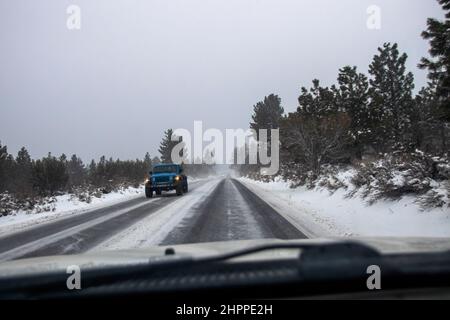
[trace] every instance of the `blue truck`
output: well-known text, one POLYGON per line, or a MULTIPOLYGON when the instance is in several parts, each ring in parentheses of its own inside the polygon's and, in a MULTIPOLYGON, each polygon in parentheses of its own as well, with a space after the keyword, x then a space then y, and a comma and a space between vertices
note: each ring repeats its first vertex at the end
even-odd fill
POLYGON ((149 176, 145 183, 145 194, 147 198, 153 197, 153 191, 157 195, 161 195, 163 191, 168 191, 175 190, 177 195, 180 196, 188 192, 188 183, 187 176, 183 174, 183 169, 181 165, 175 164, 158 164, 153 167, 153 170, 149 172, 149 176))

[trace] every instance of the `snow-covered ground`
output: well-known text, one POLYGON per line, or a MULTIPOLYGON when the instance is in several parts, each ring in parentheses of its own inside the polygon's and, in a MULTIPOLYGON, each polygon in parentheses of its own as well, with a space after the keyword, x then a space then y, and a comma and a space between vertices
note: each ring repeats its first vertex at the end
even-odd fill
POLYGON ((31 212, 19 211, 7 216, 0 217, 0 236, 23 229, 30 226, 50 221, 70 215, 97 209, 115 204, 124 201, 144 196, 142 187, 138 188, 129 187, 129 188, 107 194, 103 194, 100 198, 92 197, 92 201, 89 203, 79 201, 77 197, 67 194, 55 197, 56 201, 50 205, 52 210, 38 213, 34 211, 31 212))
POLYGON ((434 209, 426 211, 422 211, 419 205, 415 202, 416 198, 407 195, 398 201, 378 201, 371 206, 363 199, 357 195, 351 198, 345 196, 349 193, 341 188, 332 194, 327 189, 318 187, 312 190, 302 187, 291 189, 289 183, 279 180, 274 182, 266 183, 244 178, 239 179, 250 189, 271 205, 286 218, 310 237, 343 236, 388 236, 411 237, 450 237, 450 211, 448 207, 434 209))

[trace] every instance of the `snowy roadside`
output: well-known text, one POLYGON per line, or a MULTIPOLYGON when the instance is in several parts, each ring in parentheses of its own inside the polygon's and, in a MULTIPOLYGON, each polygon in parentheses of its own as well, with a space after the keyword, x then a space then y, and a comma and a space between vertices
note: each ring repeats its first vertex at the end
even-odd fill
POLYGON ((0 236, 1 236, 38 224, 50 221, 67 216, 102 208, 111 205, 143 196, 143 191, 142 187, 136 188, 131 187, 107 194, 103 194, 100 198, 92 197, 92 201, 89 203, 81 201, 72 195, 66 194, 60 196, 56 196, 56 201, 52 205, 52 210, 38 213, 33 211, 32 212, 18 211, 6 216, 0 217, 0 236))
POLYGON ((350 198, 346 197, 347 191, 339 189, 332 194, 326 188, 320 187, 310 190, 305 187, 291 189, 289 182, 279 181, 266 183, 245 178, 239 178, 247 187, 271 205, 287 219, 310 237, 343 237, 359 236, 376 237, 380 236, 407 237, 450 237, 450 209, 446 207, 423 211, 415 201, 416 197, 406 196, 397 201, 379 201, 369 206, 365 200, 357 196, 350 198))

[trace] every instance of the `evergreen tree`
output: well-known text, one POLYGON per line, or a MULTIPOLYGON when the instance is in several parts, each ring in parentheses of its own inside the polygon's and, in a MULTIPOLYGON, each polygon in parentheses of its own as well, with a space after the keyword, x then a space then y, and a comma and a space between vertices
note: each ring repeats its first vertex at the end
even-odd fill
POLYGON ((432 59, 424 58, 423 57, 418 67, 429 70, 428 76, 435 88, 439 106, 440 108, 438 117, 447 120, 445 121, 450 121, 450 0, 438 0, 439 3, 443 8, 446 11, 445 20, 441 21, 431 18, 427 22, 427 30, 422 33, 422 37, 430 42, 430 48, 429 52, 432 59))
POLYGON ((59 158, 60 161, 66 164, 67 164, 67 156, 63 153, 59 158))
POLYGON ((5 191, 6 187, 6 172, 5 167, 7 155, 8 155, 6 146, 2 146, 0 141, 0 192, 1 192, 5 191))
POLYGON ((90 183, 94 185, 96 185, 95 180, 96 173, 97 169, 97 165, 94 159, 92 159, 88 167, 88 178, 90 183))
POLYGON ((164 163, 172 163, 172 161, 171 154, 174 147, 181 141, 181 137, 176 141, 172 141, 173 131, 172 129, 169 129, 164 132, 164 136, 160 144, 159 151, 161 155, 161 162, 164 163))
POLYGON ((435 91, 433 87, 429 86, 421 89, 421 90, 416 96, 414 105, 414 109, 411 115, 411 126, 413 135, 414 143, 419 149, 428 153, 443 154, 449 151, 450 145, 448 141, 450 141, 449 132, 445 123, 437 116, 440 110, 440 106, 437 102, 435 91))
POLYGON ((31 168, 31 158, 28 152, 25 147, 22 147, 18 152, 18 154, 16 158, 16 162, 18 166, 27 170, 30 168, 31 168))
POLYGON ((32 170, 32 161, 30 156, 28 152, 24 146, 19 151, 16 158, 15 163, 15 168, 14 173, 15 173, 13 190, 17 195, 25 197, 31 194, 32 192, 31 174, 32 170))
POLYGON ((96 170, 94 176, 94 180, 96 185, 99 186, 104 185, 106 182, 106 158, 105 156, 101 156, 98 162, 97 161, 96 170))
POLYGON ((335 92, 337 91, 333 85, 331 89, 327 87, 322 87, 319 80, 315 79, 313 82, 313 86, 309 90, 303 86, 301 89, 301 94, 298 99, 299 106, 297 109, 297 114, 305 116, 311 116, 320 118, 331 114, 335 114, 338 110, 335 92))
POLYGON ((152 160, 150 154, 147 152, 144 157, 144 162, 143 160, 144 164, 145 170, 148 171, 152 168, 152 160))
POLYGON ((32 168, 32 174, 31 174, 33 185, 36 189, 41 195, 55 195, 57 192, 64 191, 68 180, 67 168, 65 163, 59 159, 53 156, 49 152, 48 156, 40 160, 34 161, 32 168))
POLYGON ((369 94, 369 83, 367 78, 364 74, 358 73, 356 67, 347 66, 339 70, 338 81, 339 87, 336 92, 337 108, 339 111, 347 113, 351 120, 350 131, 354 141, 354 147, 355 155, 359 158, 361 158, 365 146, 369 144, 372 134, 373 126, 369 106, 368 108, 369 94))
POLYGON ((414 87, 414 78, 412 72, 406 72, 406 66, 407 54, 400 54, 397 44, 385 43, 383 47, 378 49, 379 52, 374 57, 369 69, 371 76, 370 83, 371 87, 369 91, 371 100, 370 104, 371 112, 375 116, 370 119, 376 129, 373 136, 376 149, 383 152, 395 149, 402 149, 410 144, 411 137, 410 116, 413 106, 412 91, 414 87))
POLYGON ((14 165, 14 160, 10 154, 8 154, 7 147, 6 145, 2 146, 0 142, 0 192, 3 192, 9 189, 11 181, 13 180, 12 172, 14 165))
POLYGON ((83 163, 82 159, 73 154, 67 164, 67 168, 69 179, 69 185, 72 186, 79 186, 85 183, 86 175, 86 169, 83 163))
POLYGON ((256 131, 257 137, 259 140, 259 130, 264 129, 268 130, 268 140, 270 144, 270 129, 278 129, 280 125, 280 121, 284 113, 284 109, 281 105, 281 99, 277 95, 271 94, 265 97, 263 101, 258 102, 253 108, 252 122, 250 124, 250 128, 256 131))

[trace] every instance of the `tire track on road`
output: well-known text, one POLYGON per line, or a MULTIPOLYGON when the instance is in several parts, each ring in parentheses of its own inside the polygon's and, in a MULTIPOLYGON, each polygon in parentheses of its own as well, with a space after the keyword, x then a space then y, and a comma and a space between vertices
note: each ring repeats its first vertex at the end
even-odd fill
POLYGON ((273 238, 282 239, 303 239, 307 237, 263 200, 238 181, 233 179, 225 179, 220 182, 206 200, 191 209, 191 214, 162 241, 161 245, 171 245, 189 243, 259 239, 273 238))
MULTIPOLYGON (((135 199, 117 204, 107 207, 60 219, 37 226, 0 238, 0 261, 22 258, 62 254, 71 254, 80 253, 85 251, 124 229, 180 198, 171 194, 149 200, 144 198, 135 199)), ((195 190, 203 182, 193 182, 191 190, 195 190)))

